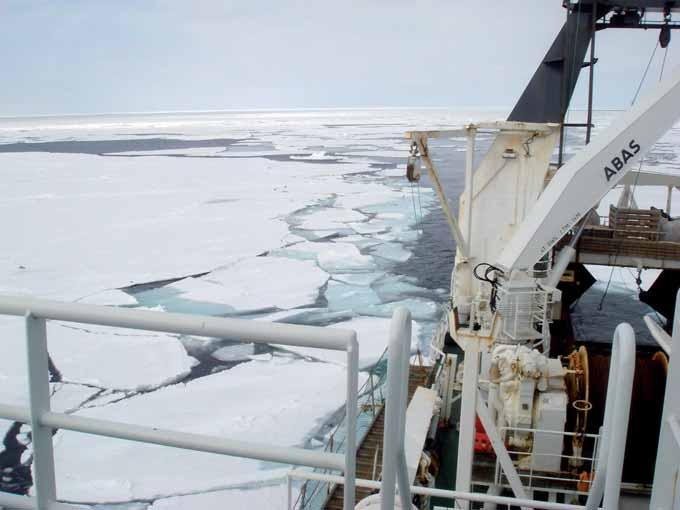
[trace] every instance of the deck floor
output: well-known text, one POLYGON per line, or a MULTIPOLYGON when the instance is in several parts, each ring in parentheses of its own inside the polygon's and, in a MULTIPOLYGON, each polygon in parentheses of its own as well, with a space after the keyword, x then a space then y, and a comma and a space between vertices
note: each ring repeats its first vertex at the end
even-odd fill
MULTIPOLYGON (((382 407, 371 428, 365 436, 357 451, 357 478, 364 479, 380 479, 382 467, 382 447, 384 427, 384 409, 382 407)), ((418 386, 424 385, 430 374, 431 367, 411 366, 409 372, 408 401, 410 402, 418 386)), ((343 510, 343 491, 341 486, 336 486, 323 508, 327 510, 343 510)), ((370 489, 356 487, 356 498, 357 502, 374 492, 370 489)))

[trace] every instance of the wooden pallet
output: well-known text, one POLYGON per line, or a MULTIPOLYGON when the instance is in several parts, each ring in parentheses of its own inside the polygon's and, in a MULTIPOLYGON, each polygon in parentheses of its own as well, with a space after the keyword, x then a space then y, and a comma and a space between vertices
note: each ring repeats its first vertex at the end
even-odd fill
MULTIPOLYGON (((375 471, 375 479, 380 479, 382 468, 382 447, 384 427, 384 415, 382 407, 380 413, 361 443, 357 452, 357 465, 356 470, 357 478, 370 480, 374 479, 373 475, 375 471), (374 460, 377 462, 374 470, 374 460)), ((424 385, 430 374, 431 368, 427 367, 411 366, 409 372, 408 399, 409 403, 418 386, 424 385)), ((343 486, 336 486, 323 507, 327 510, 343 510, 343 486)), ((374 490, 356 487, 356 503, 371 494, 374 490)))
POLYGON ((622 256, 653 259, 664 260, 680 260, 680 243, 663 241, 630 238, 610 239, 584 236, 579 240, 578 247, 579 251, 584 252, 607 254, 614 256, 622 256))
POLYGON ((609 228, 612 232, 614 238, 625 239, 638 239, 654 241, 659 240, 661 233, 659 223, 661 216, 660 211, 656 209, 630 209, 620 208, 610 205, 609 216, 609 228))

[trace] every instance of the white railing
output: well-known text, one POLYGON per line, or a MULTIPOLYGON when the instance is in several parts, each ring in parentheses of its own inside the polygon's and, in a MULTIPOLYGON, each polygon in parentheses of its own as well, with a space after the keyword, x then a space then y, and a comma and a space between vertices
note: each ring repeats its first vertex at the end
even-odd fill
MULTIPOLYGON (((469 492, 431 488, 420 486, 409 486, 410 495, 423 495, 456 501, 466 501, 478 503, 489 503, 499 505, 504 505, 510 508, 520 507, 541 510, 583 510, 584 506, 578 505, 534 500, 503 496, 496 496, 484 493, 469 492)), ((341 476, 310 472, 294 469, 287 474, 289 493, 292 494, 292 480, 317 480, 337 484, 345 484, 345 478, 341 476)), ((354 481, 356 487, 372 489, 382 491, 383 482, 371 480, 358 479, 354 481)))
MULTIPOLYGON (((366 435, 381 412, 384 404, 383 386, 385 378, 385 366, 387 358, 387 349, 385 349, 378 360, 368 373, 368 377, 363 385, 358 391, 357 422, 350 424, 343 417, 328 436, 325 446, 324 451, 336 453, 341 453, 345 451, 345 432, 348 426, 356 427, 357 443, 360 446, 366 435)), ((291 505, 290 510, 321 510, 334 493, 336 487, 334 483, 325 482, 317 480, 307 480, 301 486, 296 501, 291 505)), ((316 468, 315 472, 332 473, 333 470, 316 468)))
POLYGON ((675 509, 680 508, 680 492, 678 485, 680 473, 680 373, 677 356, 680 351, 680 290, 676 298, 671 347, 669 351, 670 360, 668 369, 661 426, 650 507, 652 510, 675 509))
POLYGON ((604 421, 594 477, 586 506, 534 500, 526 498, 497 496, 490 494, 409 486, 403 457, 404 445, 404 420, 406 405, 404 394, 409 369, 408 354, 404 355, 406 342, 410 340, 410 314, 406 310, 396 309, 394 315, 390 332, 387 397, 385 405, 386 418, 383 440, 383 481, 358 479, 350 481, 342 476, 292 469, 288 475, 288 509, 292 508, 292 480, 314 480, 338 484, 350 482, 355 486, 380 490, 381 510, 393 510, 395 499, 395 482, 397 482, 402 508, 410 508, 410 496, 417 494, 453 500, 456 507, 462 502, 476 502, 532 509, 553 510, 598 510, 604 494, 604 510, 618 510, 618 499, 620 491, 635 363, 635 335, 631 326, 625 323, 618 326, 614 334, 604 421))
MULTIPOLYGON (((560 436, 563 444, 566 437, 583 439, 585 445, 586 439, 590 443, 587 450, 592 452, 592 456, 545 453, 540 453, 531 451, 511 450, 507 451, 513 460, 519 476, 523 480, 525 488, 530 491, 535 488, 539 490, 545 489, 545 486, 533 487, 534 481, 541 481, 545 483, 555 482, 566 487, 558 489, 562 493, 585 494, 589 491, 578 490, 577 486, 579 482, 585 484, 589 487, 594 477, 600 435, 559 431, 541 430, 532 428, 510 427, 499 427, 499 431, 504 438, 506 432, 520 432, 526 434, 532 434, 560 436), (589 475, 588 480, 581 480, 576 476, 571 476, 562 471, 555 473, 535 469, 535 460, 542 457, 556 457, 568 463, 578 462, 585 467, 589 475), (568 485, 573 485, 575 489, 569 489, 568 485)), ((504 480, 501 463, 497 459, 495 471, 495 484, 509 486, 504 480)))
POLYGON ((219 437, 154 428, 55 412, 51 411, 46 330, 46 319, 181 334, 215 337, 244 342, 310 347, 347 352, 347 389, 346 420, 348 424, 356 423, 358 382, 358 345, 355 331, 330 328, 272 323, 235 319, 168 313, 72 303, 65 303, 14 296, 0 296, 0 315, 25 316, 29 393, 29 407, 0 404, 0 418, 30 424, 32 429, 35 498, 0 492, 0 507, 46 510, 75 510, 81 507, 57 502, 52 436, 55 428, 179 448, 281 463, 343 471, 348 480, 344 487, 344 510, 353 510, 355 501, 356 427, 346 427, 345 454, 313 451, 292 447, 284 447, 261 443, 231 440, 219 437))
MULTIPOLYGON (((390 330, 387 397, 385 405, 386 419, 383 442, 383 482, 356 479, 356 427, 347 426, 344 454, 225 439, 218 437, 153 428, 54 412, 50 408, 46 319, 181 334, 215 337, 248 342, 310 347, 343 351, 347 353, 347 393, 346 424, 356 423, 358 395, 358 347, 355 331, 283 324, 274 324, 243 320, 126 309, 71 303, 65 303, 12 296, 0 296, 0 315, 25 316, 28 358, 29 408, 0 404, 0 418, 26 423, 32 426, 35 498, 0 492, 0 506, 22 509, 57 510, 77 510, 78 506, 57 502, 52 439, 53 430, 61 429, 192 450, 344 472, 344 476, 294 470, 288 476, 290 508, 292 480, 315 480, 344 485, 344 510, 354 510, 356 486, 381 489, 382 510, 394 508, 395 485, 399 485, 399 497, 406 508, 412 493, 472 502, 485 502, 549 510, 582 510, 582 506, 421 487, 409 487, 404 456, 404 437, 411 331, 410 313, 401 307, 395 311, 390 330)), ((634 332, 628 324, 622 324, 615 331, 599 461, 586 508, 597 509, 604 494, 604 508, 614 510, 618 504, 635 360, 634 332)))
POLYGON ((602 434, 595 475, 586 505, 587 510, 595 510, 604 497, 603 507, 608 510, 618 509, 619 498, 629 419, 629 415, 635 367, 636 350, 635 333, 630 324, 622 323, 615 330, 612 346, 602 434))

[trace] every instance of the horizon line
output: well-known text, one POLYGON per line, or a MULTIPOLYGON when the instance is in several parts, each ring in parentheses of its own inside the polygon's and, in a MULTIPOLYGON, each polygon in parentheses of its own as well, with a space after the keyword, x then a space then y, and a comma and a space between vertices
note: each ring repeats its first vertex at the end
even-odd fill
MULTIPOLYGON (((324 111, 377 111, 420 110, 439 110, 464 111, 469 110, 492 111, 505 111, 510 109, 506 106, 404 106, 345 106, 323 107, 265 108, 243 108, 209 109, 169 110, 131 111, 109 112, 65 113, 44 113, 11 115, 5 116, 0 114, 0 121, 9 120, 80 117, 95 117, 145 115, 171 115, 194 114, 227 114, 250 113, 275 113, 279 112, 286 113, 324 111)), ((624 108, 600 108, 593 111, 622 111, 624 108)), ((586 108, 572 108, 571 111, 586 111, 586 108)))

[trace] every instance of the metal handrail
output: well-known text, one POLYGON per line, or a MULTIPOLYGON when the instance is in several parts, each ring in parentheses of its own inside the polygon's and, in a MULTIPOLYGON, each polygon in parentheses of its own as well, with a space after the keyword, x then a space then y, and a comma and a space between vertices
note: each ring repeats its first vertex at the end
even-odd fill
MULTIPOLYGON (((379 402, 384 402, 384 398, 382 394, 382 387, 386 374, 378 375, 378 370, 382 363, 386 358, 388 349, 386 347, 381 355, 371 368, 367 379, 358 391, 358 401, 368 395, 371 401, 371 407, 374 419, 376 418, 378 405, 375 402, 375 396, 376 392, 380 392, 379 402), (377 386, 373 381, 373 377, 377 375, 380 377, 377 386)), ((314 480, 307 480, 304 483, 296 499, 291 508, 296 509, 302 509, 306 508, 306 503, 312 502, 321 489, 325 484, 320 482, 315 484, 309 493, 309 482, 314 480)), ((335 436, 347 423, 345 414, 342 419, 336 425, 330 434, 323 451, 339 451, 344 445, 344 436, 337 444, 334 440, 335 436)), ((327 484, 327 491, 329 496, 333 491, 335 484, 327 484)), ((362 443, 363 438, 357 439, 357 447, 362 443)), ((331 471, 324 468, 324 472, 331 471)))
MULTIPOLYGON (((519 506, 525 508, 531 508, 541 510, 583 510, 584 506, 571 504, 525 499, 503 496, 497 496, 485 493, 481 493, 460 491, 439 489, 420 486, 410 486, 410 493, 414 495, 423 495, 445 499, 484 503, 489 503, 511 507, 519 506)), ((307 472, 299 470, 291 470, 287 476, 288 487, 290 492, 292 485, 292 480, 318 480, 330 483, 341 484, 345 483, 345 477, 335 475, 307 472)), ((381 490, 385 481, 355 479, 355 487, 381 490)), ((604 510, 600 508, 596 510, 604 510)))
POLYGON ((388 349, 388 372, 387 377, 388 391, 385 407, 385 425, 383 435, 383 481, 384 487, 380 493, 380 510, 393 510, 395 506, 395 484, 399 490, 399 497, 403 510, 411 507, 410 485, 405 453, 405 428, 408 393, 410 349, 412 333, 411 313, 403 307, 398 307, 394 312, 390 328, 390 339, 388 349))
MULTIPOLYGON (((552 474, 536 474, 536 472, 543 473, 545 472, 534 468, 533 459, 539 457, 557 457, 561 459, 574 460, 579 460, 590 465, 589 474, 590 478, 581 482, 591 485, 594 476, 595 464, 597 458, 595 454, 598 450, 599 434, 571 432, 556 430, 544 430, 532 428, 503 426, 498 428, 499 433, 504 436, 507 431, 521 432, 533 434, 551 435, 565 437, 574 437, 576 436, 593 440, 593 456, 589 457, 581 455, 573 455, 550 453, 537 453, 532 451, 512 450, 507 450, 508 454, 520 457, 517 459, 513 459, 513 463, 516 467, 520 478, 528 479, 528 484, 527 489, 533 489, 533 480, 548 480, 566 482, 577 482, 582 481, 577 478, 569 478, 552 474), (528 468, 521 465, 521 458, 526 458, 528 457, 532 458, 528 468)), ((495 479, 497 485, 502 485, 502 479, 503 475, 499 461, 497 459, 495 469, 495 479)), ((582 494, 588 491, 575 490, 575 493, 582 494)))
POLYGON ((26 325, 29 395, 29 408, 0 404, 0 418, 31 424, 33 445, 33 474, 35 497, 21 496, 0 492, 0 506, 44 510, 75 510, 80 507, 57 502, 52 436, 55 428, 186 449, 274 462, 344 471, 347 481, 344 487, 344 510, 354 510, 356 467, 356 429, 348 427, 344 440, 347 446, 344 456, 336 453, 311 451, 306 449, 248 442, 102 420, 51 411, 48 362, 46 319, 190 335, 218 337, 241 342, 298 346, 345 351, 347 355, 347 394, 346 419, 348 423, 356 423, 358 394, 358 345, 355 331, 338 329, 181 314, 42 300, 17 296, 0 296, 0 315, 24 316, 26 325))
POLYGON ((635 366, 636 346, 634 329, 627 323, 622 323, 616 328, 613 340, 607 391, 600 453, 592 486, 586 504, 586 510, 595 510, 604 496, 604 509, 618 509, 618 504, 623 467, 635 366))

